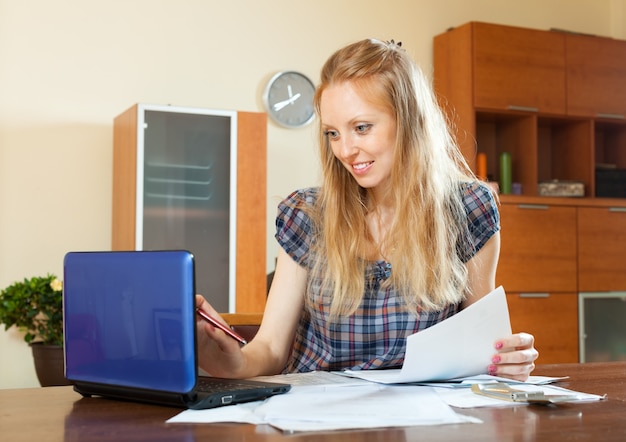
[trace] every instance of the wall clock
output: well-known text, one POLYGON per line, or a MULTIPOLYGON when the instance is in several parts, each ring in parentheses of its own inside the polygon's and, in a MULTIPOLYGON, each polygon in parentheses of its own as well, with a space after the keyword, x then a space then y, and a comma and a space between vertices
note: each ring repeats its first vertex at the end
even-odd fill
POLYGON ((263 99, 268 114, 273 121, 282 126, 288 128, 295 128, 302 127, 308 124, 313 120, 315 112, 313 102, 315 91, 315 86, 311 80, 304 74, 294 71, 281 71, 274 75, 269 81, 264 92, 263 99))

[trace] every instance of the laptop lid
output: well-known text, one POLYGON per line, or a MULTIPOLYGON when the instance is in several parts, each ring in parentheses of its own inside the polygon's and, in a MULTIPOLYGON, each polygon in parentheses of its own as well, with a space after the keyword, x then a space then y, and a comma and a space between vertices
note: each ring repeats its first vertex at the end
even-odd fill
POLYGON ((197 377, 194 295, 194 259, 191 253, 184 251, 154 251, 130 252, 70 252, 64 258, 64 328, 66 377, 77 384, 100 384, 181 394, 193 391, 197 377))
POLYGON ((70 252, 64 258, 64 341, 66 376, 73 384, 76 391, 86 396, 95 395, 198 409, 258 400, 290 390, 290 384, 214 378, 198 376, 197 367, 194 266, 194 256, 186 251, 126 251, 122 252, 70 252))

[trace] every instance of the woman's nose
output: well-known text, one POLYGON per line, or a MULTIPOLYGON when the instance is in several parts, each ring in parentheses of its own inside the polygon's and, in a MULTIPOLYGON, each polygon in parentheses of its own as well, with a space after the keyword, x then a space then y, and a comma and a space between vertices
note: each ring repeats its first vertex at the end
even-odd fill
POLYGON ((342 158, 349 158, 357 155, 359 150, 355 139, 351 136, 344 136, 340 141, 340 154, 342 158))

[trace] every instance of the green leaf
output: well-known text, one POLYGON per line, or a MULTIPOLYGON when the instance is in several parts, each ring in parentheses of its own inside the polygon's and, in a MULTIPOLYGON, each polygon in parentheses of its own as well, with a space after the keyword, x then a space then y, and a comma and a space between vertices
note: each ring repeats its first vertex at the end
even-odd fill
POLYGON ((41 341, 47 344, 62 345, 63 339, 62 290, 54 289, 51 283, 57 279, 55 275, 49 274, 44 277, 38 277, 26 278, 7 287, 0 292, 0 324, 4 324, 6 330, 13 326, 25 331, 24 340, 28 343, 41 341))

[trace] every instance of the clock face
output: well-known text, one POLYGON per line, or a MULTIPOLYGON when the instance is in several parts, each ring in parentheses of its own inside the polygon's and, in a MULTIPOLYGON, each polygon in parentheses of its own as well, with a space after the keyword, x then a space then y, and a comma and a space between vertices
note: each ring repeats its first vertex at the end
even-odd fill
POLYGON ((283 71, 273 76, 268 83, 264 95, 264 103, 267 109, 269 116, 278 124, 284 127, 293 128, 305 126, 313 120, 314 116, 314 111, 313 100, 315 91, 315 87, 311 80, 303 74, 293 71, 283 71))

